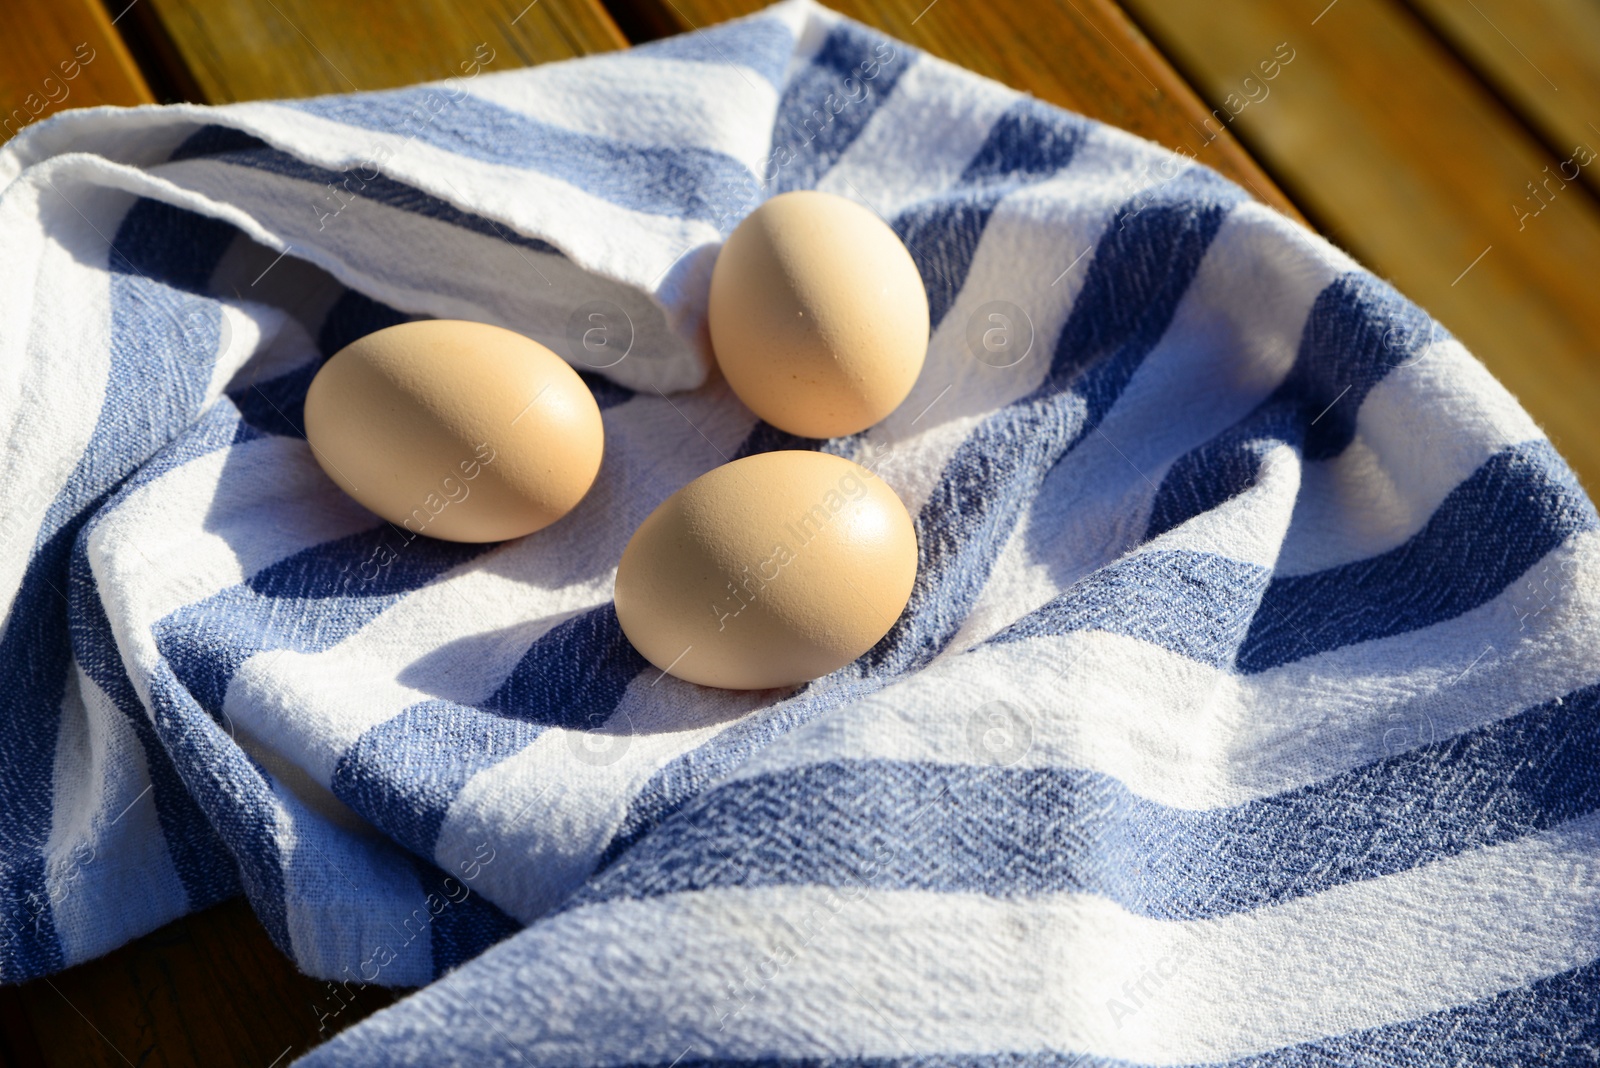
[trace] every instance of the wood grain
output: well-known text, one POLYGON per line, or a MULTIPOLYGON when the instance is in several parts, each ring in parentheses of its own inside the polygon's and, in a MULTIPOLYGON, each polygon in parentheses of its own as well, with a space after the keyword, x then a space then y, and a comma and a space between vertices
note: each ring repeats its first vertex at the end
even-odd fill
POLYGON ((95 0, 61 0, 51 3, 28 3, 23 0, 4 0, 0 7, 0 141, 7 140, 29 124, 70 108, 108 104, 128 106, 153 102, 153 96, 104 10, 95 0))
MULTIPOLYGON (((1225 128, 1218 136, 1206 131, 1207 107, 1112 0, 934 0, 828 0, 831 8, 928 52, 1056 104, 1131 131, 1175 149, 1189 148, 1197 158, 1253 191, 1258 198, 1298 220, 1300 214, 1225 128)), ((613 0, 618 21, 640 37, 688 31, 760 9, 767 0, 613 0)))
POLYGON ((458 75, 483 44, 495 55, 484 70, 508 69, 624 47, 626 41, 598 0, 408 0, 402 4, 368 0, 143 0, 140 26, 181 65, 177 80, 197 102, 216 103, 384 89, 458 75))
POLYGON ((1177 0, 1127 0, 1131 11, 1209 99, 1221 105, 1261 57, 1286 41, 1297 55, 1272 83, 1270 96, 1241 110, 1233 127, 1318 226, 1436 316, 1488 365, 1541 422, 1591 491, 1600 490, 1600 440, 1593 413, 1600 409, 1600 369, 1595 339, 1600 336, 1600 302, 1593 300, 1593 280, 1600 267, 1600 211, 1579 185, 1570 186, 1534 219, 1518 219, 1526 185, 1559 163, 1432 34, 1391 0, 1177 0))
MULTIPOLYGON (((1600 7, 1587 0, 1408 0, 1411 8, 1435 30, 1559 157, 1567 159, 1578 144, 1600 153, 1600 7)), ((1582 170, 1582 179, 1589 188, 1600 193, 1600 167, 1582 170)))

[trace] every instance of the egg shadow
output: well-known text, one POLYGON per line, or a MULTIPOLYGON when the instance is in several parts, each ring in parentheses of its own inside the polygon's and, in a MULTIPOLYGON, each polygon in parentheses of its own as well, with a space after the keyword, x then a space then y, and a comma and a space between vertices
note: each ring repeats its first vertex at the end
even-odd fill
POLYGON ((702 686, 663 673, 637 653, 618 627, 611 603, 563 614, 536 638, 529 638, 549 621, 532 621, 447 641, 403 669, 396 678, 404 684, 469 706, 484 714, 601 736, 661 735, 707 728, 732 722, 761 707, 780 703, 795 692, 794 688, 741 691, 702 686), (503 679, 492 693, 464 701, 461 686, 450 681, 461 663, 480 662, 485 658, 508 667, 494 673, 503 679))
POLYGON ((504 665, 504 669, 491 674, 502 681, 517 670, 541 637, 591 609, 579 609, 549 617, 528 619, 509 626, 462 636, 436 646, 400 670, 394 678, 402 684, 441 699, 476 705, 486 700, 483 694, 469 695, 465 692, 471 685, 462 676, 462 664, 476 665, 469 677, 482 677, 484 663, 504 665))

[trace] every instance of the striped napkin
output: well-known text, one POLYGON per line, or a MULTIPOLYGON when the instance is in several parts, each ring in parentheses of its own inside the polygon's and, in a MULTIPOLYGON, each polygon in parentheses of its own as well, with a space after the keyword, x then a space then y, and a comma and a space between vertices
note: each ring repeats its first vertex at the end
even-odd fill
POLYGON ((310 1052, 309 1065, 1419 1065, 1593 1063, 1600 1055, 1600 542, 1595 511, 1537 426, 1457 341, 1385 283, 1207 169, 1205 150, 1179 155, 978 78, 804 1, 620 54, 513 71, 485 44, 447 81, 403 90, 278 103, 77 111, 30 128, 0 151, 0 430, 7 476, 1 483, 0 977, 17 982, 89 959, 179 916, 243 892, 278 946, 326 986, 311 1010, 332 1035, 362 985, 426 987, 310 1052), (921 567, 909 608, 859 662, 797 690, 731 693, 663 677, 620 634, 609 593, 626 538, 667 494, 726 460, 774 448, 819 448, 870 465, 916 517, 921 567), (569 518, 528 538, 486 547, 435 542, 377 521, 322 476, 302 436, 302 397, 320 361, 373 329, 423 316, 483 319, 539 338, 582 370, 603 408, 608 450, 598 484, 569 518), (798 440, 757 421, 709 370, 704 299, 719 242, 766 195, 813 186, 866 203, 903 236, 926 282, 934 325, 925 372, 900 410, 862 435, 798 440))

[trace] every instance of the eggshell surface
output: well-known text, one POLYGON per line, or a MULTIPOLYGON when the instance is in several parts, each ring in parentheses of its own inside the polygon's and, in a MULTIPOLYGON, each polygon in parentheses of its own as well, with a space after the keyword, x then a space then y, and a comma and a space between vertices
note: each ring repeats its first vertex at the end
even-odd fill
POLYGON ((811 451, 780 451, 742 458, 703 474, 663 502, 638 528, 622 555, 615 583, 615 607, 621 627, 636 649, 656 667, 688 682, 735 689, 785 687, 828 674, 868 651, 889 631, 909 600, 918 565, 914 524, 893 489, 866 469, 841 457, 811 451))
POLYGON ((603 454, 603 425, 593 394, 573 369, 546 347, 520 334, 487 324, 452 320, 427 320, 393 326, 358 339, 334 355, 318 372, 307 393, 304 412, 306 435, 318 464, 340 487, 371 511, 412 533, 458 542, 486 542, 518 537, 550 525, 575 507, 595 480, 603 454))
POLYGON ((754 413, 778 428, 806 437, 829 438, 856 433, 882 420, 908 396, 924 363, 929 333, 929 311, 925 289, 914 261, 893 230, 868 208, 832 194, 806 190, 781 194, 763 203, 735 228, 717 257, 710 288, 707 320, 717 362, 732 389, 754 413))

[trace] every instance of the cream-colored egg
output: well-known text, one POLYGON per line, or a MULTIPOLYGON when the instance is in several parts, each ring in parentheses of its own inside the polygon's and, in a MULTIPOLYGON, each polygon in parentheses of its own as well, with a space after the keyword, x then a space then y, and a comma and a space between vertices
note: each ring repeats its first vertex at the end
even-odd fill
POLYGON ((869 650, 889 631, 908 601, 918 567, 914 524, 894 491, 865 468, 829 453, 782 451, 750 456, 713 469, 670 496, 640 525, 623 553, 615 583, 615 606, 620 625, 637 650, 659 668, 689 682, 738 689, 785 687, 828 674, 869 650))
POLYGON ((717 258, 710 287, 708 321, 717 362, 732 389, 751 410, 774 426, 801 436, 828 438, 855 433, 881 421, 907 397, 922 369, 929 335, 929 308, 917 266, 895 233, 869 209, 839 196, 813 191, 795 191, 767 200, 736 226, 717 258))
POLYGON ((515 332, 478 322, 427 320, 393 326, 358 339, 335 354, 314 377, 305 401, 305 429, 313 454, 327 475, 365 507, 411 532, 451 541, 488 542, 521 536, 555 523, 582 499, 598 474, 603 451, 603 426, 593 394, 571 367, 544 346, 515 332))

